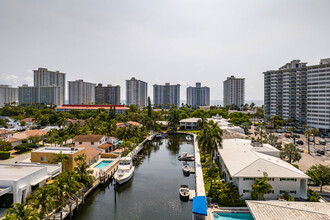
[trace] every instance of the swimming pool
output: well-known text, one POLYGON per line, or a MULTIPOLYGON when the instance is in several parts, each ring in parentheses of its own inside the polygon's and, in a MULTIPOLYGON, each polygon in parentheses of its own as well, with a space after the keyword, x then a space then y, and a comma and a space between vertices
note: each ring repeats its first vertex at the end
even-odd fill
POLYGON ((249 213, 221 213, 217 212, 219 213, 213 213, 214 220, 253 220, 253 218, 251 214, 249 213))
POLYGON ((104 168, 109 165, 112 161, 105 160, 101 162, 94 167, 95 168, 103 169, 104 168))

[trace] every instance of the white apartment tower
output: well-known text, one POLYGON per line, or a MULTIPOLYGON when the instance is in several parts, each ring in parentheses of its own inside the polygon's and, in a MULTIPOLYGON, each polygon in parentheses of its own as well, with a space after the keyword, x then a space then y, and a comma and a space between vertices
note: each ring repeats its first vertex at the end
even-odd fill
POLYGON ((57 105, 57 106, 61 105, 61 90, 59 86, 38 86, 40 87, 33 86, 23 85, 19 87, 18 88, 18 96, 19 104, 29 104, 29 105, 38 103, 42 104, 51 105, 57 105))
POLYGON ((265 117, 270 118, 276 115, 280 116, 284 119, 289 119, 298 126, 306 125, 310 128, 316 128, 322 131, 330 131, 330 125, 330 59, 322 59, 318 65, 307 66, 307 63, 303 63, 298 60, 293 60, 277 70, 272 70, 264 72, 264 83, 265 117))
POLYGON ((0 85, 0 107, 2 107, 7 103, 17 103, 18 101, 18 88, 13 88, 8 85, 0 85))
POLYGON ((128 105, 128 106, 132 104, 137 106, 142 107, 147 105, 147 88, 148 84, 145 82, 137 79, 133 77, 129 80, 126 80, 126 105, 128 105))
POLYGON ((210 88, 205 86, 203 87, 201 87, 201 83, 197 81, 196 86, 197 87, 193 87, 191 86, 187 88, 187 105, 189 105, 193 107, 204 106, 210 106, 210 88))
POLYGON ((169 83, 165 83, 165 85, 153 85, 153 101, 155 106, 161 106, 167 108, 171 107, 172 105, 176 105, 178 108, 180 105, 180 84, 174 85, 170 85, 169 83))
POLYGON ((69 104, 95 104, 95 85, 97 84, 86 82, 85 82, 82 80, 77 80, 75 81, 69 81, 69 104))
MULTIPOLYGON (((54 103, 54 104, 59 105, 63 105, 65 100, 65 73, 62 73, 58 71, 49 71, 48 69, 44 68, 38 68, 38 70, 33 70, 34 74, 34 86, 38 88, 41 87, 59 87, 60 91, 59 102, 54 103)), ((51 103, 51 101, 48 101, 47 97, 45 96, 53 94, 51 92, 47 94, 46 95, 41 93, 43 89, 42 90, 38 89, 37 90, 36 96, 36 100, 40 100, 38 102, 42 103, 42 100, 45 100, 46 97, 46 103, 51 103)), ((50 100, 54 99, 54 100, 58 98, 56 97, 49 97, 50 100)), ((47 91, 54 90, 55 89, 51 89, 47 91)))
POLYGON ((237 78, 233 76, 229 77, 227 77, 227 78, 223 83, 224 89, 223 96, 224 106, 233 105, 237 106, 239 108, 243 105, 245 104, 245 78, 237 78))

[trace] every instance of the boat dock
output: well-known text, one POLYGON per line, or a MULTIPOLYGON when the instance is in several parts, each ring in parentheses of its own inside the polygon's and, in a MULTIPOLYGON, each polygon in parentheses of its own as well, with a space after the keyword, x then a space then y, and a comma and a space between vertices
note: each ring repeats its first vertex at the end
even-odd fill
POLYGON ((195 190, 189 190, 189 200, 193 201, 192 200, 194 199, 192 198, 196 196, 196 194, 195 190))
POLYGON ((131 157, 134 161, 136 158, 140 158, 137 156, 139 152, 143 149, 145 143, 149 141, 151 141, 155 138, 156 134, 156 133, 154 134, 149 136, 142 142, 130 152, 127 156, 127 157, 131 157))
POLYGON ((203 177, 202 166, 200 158, 200 153, 198 145, 197 136, 196 134, 189 134, 192 135, 194 138, 194 145, 195 165, 195 169, 196 187, 196 195, 199 196, 206 196, 204 183, 203 177))

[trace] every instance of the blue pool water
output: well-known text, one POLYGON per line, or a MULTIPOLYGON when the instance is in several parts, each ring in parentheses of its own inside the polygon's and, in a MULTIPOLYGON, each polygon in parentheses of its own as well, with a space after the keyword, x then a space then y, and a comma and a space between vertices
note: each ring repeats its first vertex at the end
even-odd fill
POLYGON ((213 214, 214 220, 253 220, 253 218, 251 214, 249 213, 215 213, 213 214))
POLYGON ((101 162, 94 167, 96 168, 102 169, 109 165, 112 161, 103 161, 101 162))

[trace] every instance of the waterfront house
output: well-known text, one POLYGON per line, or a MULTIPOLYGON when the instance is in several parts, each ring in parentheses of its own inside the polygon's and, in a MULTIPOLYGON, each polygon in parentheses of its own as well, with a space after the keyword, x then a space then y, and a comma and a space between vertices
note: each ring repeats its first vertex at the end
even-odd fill
POLYGON ((199 119, 200 121, 200 118, 188 118, 180 120, 180 125, 179 123, 180 129, 187 130, 196 130, 197 128, 197 123, 199 119))
POLYGON ((87 145, 83 144, 79 145, 75 147, 77 148, 85 149, 85 158, 86 162, 88 165, 92 165, 93 164, 99 160, 102 152, 101 151, 87 145))
POLYGON ((47 131, 45 130, 39 130, 35 129, 37 130, 27 130, 22 132, 14 133, 16 134, 12 137, 19 139, 24 140, 22 139, 27 139, 31 136, 38 136, 42 137, 46 135, 47 131))
POLYGON ((139 127, 143 127, 142 126, 140 123, 132 121, 127 121, 129 122, 117 123, 116 124, 117 129, 119 128, 131 126, 139 127))
POLYGON ((21 125, 20 127, 20 121, 7 116, 0 116, 0 119, 7 120, 8 128, 13 129, 17 129, 19 127, 20 129, 21 125))
POLYGON ((0 164, 0 207, 5 207, 9 208, 12 203, 18 203, 25 202, 26 197, 35 189, 44 185, 48 179, 51 179, 58 175, 61 171, 61 164, 54 164, 48 165, 29 163, 16 163, 14 164, 0 164))
POLYGON ((250 199, 251 197, 252 185, 255 179, 263 177, 264 172, 267 172, 269 180, 268 183, 272 185, 273 189, 272 193, 264 196, 266 200, 276 199, 281 196, 286 192, 295 198, 300 198, 307 199, 307 184, 309 177, 304 173, 290 164, 280 159, 278 150, 270 145, 244 139, 224 139, 222 145, 222 149, 218 149, 218 160, 219 160, 222 173, 222 178, 226 182, 232 182, 238 188, 239 192, 243 199, 250 199))
POLYGON ((85 155, 85 148, 78 148, 58 147, 43 147, 45 148, 40 148, 31 152, 31 162, 35 162, 44 164, 48 164, 53 163, 53 160, 61 153, 67 156, 69 158, 68 159, 64 161, 63 168, 67 171, 73 171, 77 163, 74 159, 80 155, 85 155))
POLYGON ((76 147, 79 145, 84 144, 99 150, 103 152, 104 153, 108 153, 114 150, 115 150, 116 147, 114 145, 118 140, 118 139, 114 137, 110 137, 105 135, 79 135, 74 138, 75 146, 76 147))

